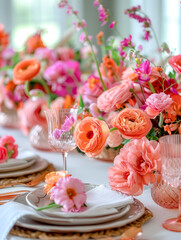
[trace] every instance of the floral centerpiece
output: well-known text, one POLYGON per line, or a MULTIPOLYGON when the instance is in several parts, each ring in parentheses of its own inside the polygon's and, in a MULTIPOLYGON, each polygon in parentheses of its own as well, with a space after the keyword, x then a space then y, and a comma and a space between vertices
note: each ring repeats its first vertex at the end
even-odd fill
MULTIPOLYGON (((94 157, 100 154, 104 148, 112 148, 120 150, 114 160, 114 166, 109 169, 109 182, 112 189, 128 194, 135 195, 141 194, 143 190, 143 185, 147 185, 156 181, 156 176, 161 170, 161 166, 160 149, 158 141, 159 137, 170 134, 181 134, 180 119, 180 106, 181 96, 179 95, 180 89, 180 84, 179 77, 181 66, 180 62, 181 56, 173 56, 165 42, 160 46, 156 38, 161 60, 163 58, 162 53, 166 53, 169 65, 164 65, 163 61, 158 65, 142 54, 142 46, 136 47, 131 35, 127 38, 121 38, 119 46, 115 47, 114 40, 109 41, 106 46, 103 37, 103 31, 97 35, 98 42, 104 50, 103 60, 99 65, 91 43, 92 36, 89 36, 86 30, 86 22, 80 18, 78 12, 73 9, 66 0, 62 0, 59 5, 60 8, 67 8, 67 13, 74 15, 77 21, 74 25, 81 29, 80 41, 90 46, 97 68, 87 79, 80 88, 79 113, 84 113, 81 118, 80 122, 75 129, 75 140, 79 149, 90 157, 94 157), (170 64, 171 68, 166 72, 165 70, 170 64)), ((144 38, 147 42, 152 36, 156 37, 151 21, 147 15, 142 11, 140 6, 129 8, 124 13, 143 24, 144 34, 144 38)), ((98 8, 99 18, 102 26, 110 22, 110 13, 105 9, 100 0, 94 0, 94 6, 98 8)), ((117 23, 116 21, 111 21, 109 27, 114 29, 117 23)))

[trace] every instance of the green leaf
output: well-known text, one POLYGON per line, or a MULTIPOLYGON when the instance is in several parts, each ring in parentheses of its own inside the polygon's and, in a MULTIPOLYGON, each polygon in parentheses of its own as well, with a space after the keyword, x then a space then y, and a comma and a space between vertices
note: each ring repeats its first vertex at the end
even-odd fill
POLYGON ((98 119, 101 120, 105 121, 103 117, 99 116, 98 119))
POLYGON ((108 50, 112 50, 114 48, 111 46, 106 46, 105 49, 108 50))
POLYGON ((156 134, 155 128, 152 128, 148 134, 145 136, 149 139, 147 140, 154 140, 158 141, 157 132, 156 134))
POLYGON ((148 82, 150 89, 153 93, 157 93, 156 92, 151 82, 148 82))
POLYGON ((14 53, 16 54, 12 57, 13 67, 19 62, 20 62, 21 58, 20 60, 19 53, 14 53))
POLYGON ((84 104, 82 96, 80 95, 79 105, 78 110, 78 115, 83 112, 83 108, 85 107, 85 104, 84 104))
POLYGON ((124 139, 121 144, 124 145, 128 143, 131 139, 124 139))
POLYGON ((176 72, 174 70, 171 72, 169 72, 168 76, 173 79, 177 78, 176 77, 176 72))
POLYGON ((14 68, 11 66, 5 66, 1 68, 0 67, 0 71, 4 71, 11 70, 14 68))
POLYGON ((112 53, 112 57, 118 66, 119 64, 120 66, 120 59, 118 51, 113 50, 112 53))
POLYGON ((118 128, 114 127, 110 129, 110 132, 117 130, 117 129, 118 128))

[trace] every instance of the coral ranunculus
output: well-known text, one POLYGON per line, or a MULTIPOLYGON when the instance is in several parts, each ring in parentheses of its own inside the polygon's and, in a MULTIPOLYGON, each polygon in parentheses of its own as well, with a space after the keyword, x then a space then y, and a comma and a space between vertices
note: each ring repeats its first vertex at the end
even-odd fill
POLYGON ((181 55, 176 55, 178 56, 174 56, 170 57, 169 62, 170 66, 179 74, 181 74, 181 55))
POLYGON ((136 109, 126 108, 117 114, 117 115, 113 120, 113 126, 117 128, 125 139, 138 139, 143 137, 146 136, 149 131, 150 131, 152 127, 152 123, 147 114, 141 110, 140 109, 136 109))
POLYGON ((7 159, 8 161, 8 154, 6 148, 2 146, 0 146, 0 163, 4 163, 7 159))
POLYGON ((109 112, 113 110, 116 110, 117 108, 116 106, 118 103, 121 104, 128 100, 131 96, 132 93, 128 90, 130 90, 130 85, 127 83, 123 83, 110 89, 104 92, 98 97, 97 101, 97 105, 100 110, 105 112, 109 112))
POLYGON ((136 196, 141 194, 143 190, 143 183, 140 175, 134 171, 134 169, 128 167, 126 163, 125 165, 125 162, 123 162, 118 166, 117 166, 109 168, 109 183, 113 190, 122 192, 123 193, 130 195, 136 196))
POLYGON ((107 137, 108 137, 109 133, 109 129, 106 123, 105 122, 95 118, 91 117, 86 117, 78 124, 75 130, 74 134, 74 138, 77 145, 80 149, 82 151, 86 153, 89 157, 93 157, 99 155, 102 151, 105 145, 107 137))
POLYGON ((32 54, 30 53, 34 53, 36 49, 41 48, 45 48, 45 46, 41 38, 41 33, 37 33, 27 39, 26 43, 25 43, 27 50, 26 48, 27 53, 32 54))
POLYGON ((24 84, 25 81, 29 81, 33 78, 39 73, 40 69, 40 62, 38 60, 34 59, 28 59, 20 62, 14 67, 13 72, 13 80, 15 84, 24 84))

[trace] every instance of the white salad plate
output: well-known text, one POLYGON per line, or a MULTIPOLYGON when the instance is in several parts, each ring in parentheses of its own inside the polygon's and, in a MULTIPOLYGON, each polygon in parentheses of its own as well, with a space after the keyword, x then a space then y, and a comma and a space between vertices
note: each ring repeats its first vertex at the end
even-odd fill
POLYGON ((123 226, 134 221, 138 219, 144 214, 145 210, 144 206, 141 202, 136 199, 135 199, 133 204, 130 204, 130 210, 125 214, 121 217, 115 220, 98 224, 93 224, 81 225, 81 224, 77 226, 72 225, 66 226, 62 224, 63 225, 56 225, 40 223, 40 222, 33 220, 27 217, 24 217, 18 220, 16 224, 18 226, 34 230, 37 230, 47 232, 66 232, 64 233, 71 232, 88 232, 101 230, 115 228, 123 226))
MULTIPOLYGON (((130 205, 128 205, 123 208, 119 209, 117 214, 113 214, 106 216, 99 217, 95 217, 87 218, 88 217, 80 218, 60 218, 62 217, 56 218, 49 217, 47 216, 40 213, 42 212, 37 212, 36 210, 32 209, 32 214, 25 217, 35 221, 49 224, 54 225, 69 226, 74 225, 78 225, 97 224, 114 220, 120 218, 130 210, 130 205)), ((27 205, 26 198, 27 193, 24 194, 16 197, 13 201, 26 205, 27 205)))
POLYGON ((0 178, 16 177, 25 175, 34 173, 44 170, 48 165, 48 161, 44 159, 40 158, 36 158, 34 164, 31 165, 31 166, 24 169, 19 170, 15 171, 12 171, 0 173, 0 178))
MULTIPOLYGON (((57 208, 45 209, 41 211, 40 212, 40 213, 49 217, 56 218, 70 218, 91 217, 95 217, 106 216, 117 213, 120 213, 120 209, 125 206, 129 204, 124 204, 126 205, 122 206, 121 205, 116 208, 114 207, 109 208, 105 207, 106 208, 99 208, 99 212, 96 208, 95 210, 89 209, 87 209, 92 211, 86 211, 78 213, 68 212, 62 212, 60 208, 57 208)), ((29 206, 30 206, 36 210, 39 208, 42 208, 53 202, 50 200, 50 196, 44 193, 43 192, 43 187, 41 187, 27 194, 26 199, 27 202, 29 206)), ((98 186, 96 185, 88 184, 84 184, 86 189, 86 192, 98 186)))

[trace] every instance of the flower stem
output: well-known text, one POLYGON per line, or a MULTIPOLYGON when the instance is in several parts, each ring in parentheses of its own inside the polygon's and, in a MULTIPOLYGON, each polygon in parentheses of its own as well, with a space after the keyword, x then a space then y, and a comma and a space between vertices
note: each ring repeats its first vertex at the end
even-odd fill
POLYGON ((110 132, 112 132, 118 129, 115 127, 114 127, 110 129, 110 132))
POLYGON ((53 207, 58 207, 62 208, 63 207, 54 203, 52 203, 48 205, 41 208, 36 209, 36 211, 41 211, 46 209, 55 208, 53 207))

